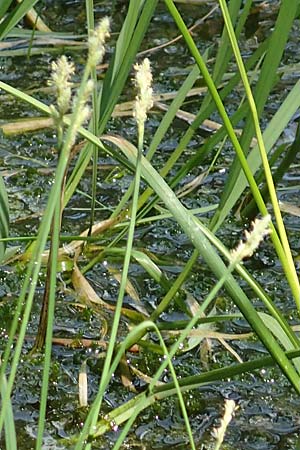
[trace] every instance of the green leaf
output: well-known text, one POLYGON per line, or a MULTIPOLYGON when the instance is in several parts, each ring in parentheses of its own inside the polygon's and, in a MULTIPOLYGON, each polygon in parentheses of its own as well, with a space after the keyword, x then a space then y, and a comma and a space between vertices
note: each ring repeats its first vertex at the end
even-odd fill
MULTIPOLYGON (((4 183, 2 178, 0 178, 0 238, 6 238, 8 237, 9 225, 9 217, 8 200, 6 191, 4 183)), ((0 241, 0 260, 1 262, 3 258, 5 253, 5 249, 6 247, 5 242, 0 241)))
MULTIPOLYGON (((268 125, 263 135, 266 151, 270 152, 279 137, 299 107, 300 103, 300 98, 298 94, 300 86, 300 81, 298 81, 288 95, 268 125)), ((240 171, 232 188, 223 200, 222 205, 216 212, 211 222, 211 226, 214 231, 221 225, 231 209, 236 203, 244 190, 248 185, 244 172, 240 171)), ((248 155, 247 161, 250 169, 254 175, 261 165, 261 161, 258 146, 255 146, 248 155)))
POLYGON ((2 18, 7 12, 9 7, 13 0, 2 0, 2 2, 0 6, 0 19, 2 19, 2 18))
MULTIPOLYGON (((284 330, 276 319, 270 315, 259 311, 259 315, 265 324, 270 330, 275 337, 276 335, 276 337, 282 345, 286 351, 292 350, 294 349, 294 345, 293 344, 284 330)), ((299 374, 300 372, 300 358, 294 358, 293 362, 298 372, 299 374)))
MULTIPOLYGON (((12 405, 10 396, 7 400, 7 407, 5 417, 4 419, 5 435, 6 448, 10 450, 17 450, 17 445, 16 432, 14 423, 14 419, 12 405)), ((7 385, 7 381, 4 373, 1 380, 0 387, 1 396, 2 400, 6 397, 5 396, 7 385)))
MULTIPOLYGON (((252 304, 231 274, 226 273, 226 267, 223 262, 202 231, 198 219, 193 216, 180 202, 174 193, 158 173, 147 160, 143 157, 141 162, 142 166, 142 176, 165 204, 194 246, 199 252, 207 264, 209 268, 219 280, 226 274, 225 287, 227 291, 235 303, 258 336, 292 384, 297 392, 300 392, 299 381, 299 377, 293 366, 286 357, 283 351, 261 319, 252 304)), ((106 136, 105 139, 113 143, 126 155, 130 162, 134 165, 137 155, 136 148, 126 140, 118 137, 110 136, 106 136)))
MULTIPOLYGON (((299 0, 296 1, 282 0, 278 17, 269 41, 269 43, 261 72, 254 93, 255 101, 259 118, 261 116, 270 92, 274 84, 277 70, 281 60, 282 54, 285 48, 289 33, 293 23, 299 4, 299 0)), ((226 185, 221 199, 220 206, 213 219, 212 225, 215 230, 222 222, 229 212, 229 198, 237 191, 237 187, 241 176, 241 169, 239 161, 235 158, 228 175, 226 185)), ((249 114, 246 120, 243 135, 241 139, 241 146, 247 155, 254 129, 251 114, 249 114)), ((257 166, 261 166, 261 161, 259 157, 257 166)), ((288 114, 289 119, 293 114, 291 110, 288 114)), ((280 123, 281 132, 284 127, 281 127, 281 121, 280 123)), ((242 191, 238 191, 239 196, 242 191)))
MULTIPOLYGON (((37 2, 39 0, 23 0, 5 19, 0 25, 0 40, 6 37, 6 36, 11 30, 26 14, 37 2)), ((6 0, 5 7, 0 5, 0 18, 2 13, 6 11, 11 1, 6 0)))

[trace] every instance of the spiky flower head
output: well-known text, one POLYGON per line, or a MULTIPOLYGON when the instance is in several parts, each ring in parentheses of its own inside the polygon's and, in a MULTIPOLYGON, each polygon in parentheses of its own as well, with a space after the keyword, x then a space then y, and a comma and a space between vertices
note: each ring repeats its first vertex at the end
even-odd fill
POLYGON ((252 255, 258 247, 261 242, 265 236, 271 233, 271 230, 269 226, 271 219, 269 214, 260 219, 256 219, 252 224, 252 230, 249 232, 245 230, 245 241, 240 241, 236 249, 232 250, 231 255, 233 262, 238 262, 247 257, 252 256, 252 255))
POLYGON ((236 409, 236 405, 234 401, 235 400, 226 399, 225 402, 225 408, 224 415, 221 421, 220 427, 213 430, 213 434, 216 439, 216 444, 215 449, 219 449, 224 440, 226 430, 231 420, 232 420, 233 414, 236 409))
POLYGON ((51 66, 52 70, 50 83, 55 87, 57 100, 57 105, 59 114, 62 115, 66 114, 70 107, 71 95, 71 90, 72 84, 70 80, 75 71, 75 67, 73 63, 67 60, 66 56, 62 55, 57 61, 58 62, 53 61, 51 66))
POLYGON ((93 30, 88 40, 88 50, 89 48, 88 57, 88 64, 92 67, 94 67, 102 61, 105 53, 105 46, 104 46, 106 38, 110 37, 110 21, 108 17, 104 17, 99 23, 97 27, 93 30))
POLYGON ((136 85, 138 89, 138 94, 136 98, 134 116, 137 122, 138 126, 143 126, 146 120, 148 110, 150 110, 153 105, 153 90, 151 86, 152 84, 152 76, 149 59, 145 58, 141 64, 137 64, 133 67, 136 71, 135 79, 136 85))
POLYGON ((84 91, 80 99, 76 95, 73 102, 73 111, 77 108, 77 113, 71 126, 72 130, 71 138, 70 143, 71 147, 75 142, 76 136, 81 125, 89 118, 90 114, 90 108, 87 104, 89 98, 92 92, 94 85, 93 81, 90 78, 84 86, 84 91))

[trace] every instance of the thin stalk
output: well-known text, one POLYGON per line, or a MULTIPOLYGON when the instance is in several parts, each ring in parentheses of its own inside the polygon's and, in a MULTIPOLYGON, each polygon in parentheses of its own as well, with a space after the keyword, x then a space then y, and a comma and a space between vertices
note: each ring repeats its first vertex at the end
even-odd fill
MULTIPOLYGON (((248 182, 253 195, 261 213, 264 217, 268 212, 262 196, 259 190, 253 175, 243 151, 233 129, 232 125, 216 88, 210 76, 207 68, 192 38, 188 32, 187 28, 172 0, 164 0, 178 27, 182 33, 187 44, 199 67, 217 107, 239 159, 243 170, 248 182)), ((294 263, 288 257, 286 253, 287 250, 282 246, 288 245, 285 240, 281 241, 273 224, 271 225, 272 231, 271 238, 273 242, 279 258, 283 266, 286 275, 296 300, 297 306, 300 312, 300 289, 299 282, 295 280, 295 269, 290 269, 289 263, 292 263, 292 267, 294 267, 294 263)), ((281 230, 281 233, 286 233, 281 230)))
POLYGON ((37 240, 33 249, 32 258, 29 263, 25 278, 19 298, 20 304, 24 303, 25 307, 19 332, 17 341, 15 347, 13 344, 17 329, 19 325, 19 315, 14 317, 0 370, 0 375, 5 373, 12 349, 14 349, 7 386, 5 397, 3 400, 2 407, 0 414, 0 432, 1 432, 9 398, 11 394, 24 340, 29 319, 33 300, 38 279, 42 260, 42 253, 46 244, 56 204, 61 194, 61 187, 63 179, 68 162, 71 149, 71 143, 73 140, 73 130, 72 123, 74 123, 81 107, 81 102, 83 98, 85 90, 85 85, 88 79, 90 68, 86 66, 78 93, 77 101, 70 119, 71 125, 67 131, 57 167, 56 175, 54 184, 50 192, 45 213, 41 221, 37 240))
POLYGON ((34 347, 34 351, 41 351, 44 345, 47 331, 49 315, 49 304, 51 300, 53 277, 54 277, 55 282, 54 286, 56 286, 57 260, 56 258, 54 266, 52 252, 57 253, 56 244, 59 248, 59 237, 61 226, 63 210, 63 200, 65 189, 67 170, 67 166, 62 183, 60 198, 57 203, 52 220, 51 229, 51 241, 45 284, 42 306, 37 334, 36 337, 34 347), (56 215, 59 210, 59 221, 57 221, 56 215), (57 233, 58 238, 56 236, 57 233))
MULTIPOLYGON (((128 343, 132 338, 136 343, 137 336, 145 333, 146 329, 150 329, 153 328, 159 338, 161 347, 163 351, 164 359, 163 365, 165 367, 169 366, 169 367, 179 401, 186 428, 188 433, 190 444, 192 449, 196 450, 191 427, 189 419, 182 394, 180 388, 174 367, 172 363, 172 357, 170 357, 168 350, 166 346, 159 330, 153 322, 149 321, 146 321, 138 327, 142 329, 140 331, 137 329, 132 336, 128 335, 128 337, 119 350, 114 362, 114 366, 111 371, 112 374, 115 369, 125 350, 129 347, 128 343)), ((129 418, 129 422, 125 428, 124 432, 121 433, 122 441, 120 437, 112 450, 118 450, 130 428, 130 426, 134 421, 137 416, 142 409, 144 409, 143 402, 139 402, 137 406, 134 410, 132 415, 133 416, 129 418)))
MULTIPOLYGON (((153 387, 153 393, 150 394, 146 391, 133 397, 126 403, 108 413, 105 419, 101 419, 98 423, 96 432, 90 438, 96 438, 111 430, 111 422, 120 425, 130 418, 135 414, 136 410, 140 411, 145 409, 159 401, 170 397, 177 393, 174 387, 174 381, 153 387)), ((274 367, 274 360, 270 355, 262 358, 246 362, 239 364, 235 364, 225 368, 214 369, 208 372, 203 373, 182 378, 178 380, 181 392, 185 392, 193 390, 216 381, 224 379, 232 378, 237 375, 241 375, 244 373, 252 373, 256 370, 268 367, 274 367)), ((300 350, 294 350, 284 353, 289 360, 300 357, 300 350)), ((68 439, 67 444, 78 442, 78 437, 76 436, 70 440, 68 439)))
POLYGON ((178 292, 180 288, 190 273, 194 264, 197 260, 199 256, 199 252, 195 249, 192 255, 189 259, 184 268, 180 274, 172 285, 170 289, 155 309, 151 315, 151 320, 154 321, 161 315, 163 311, 165 311, 178 292))
MULTIPOLYGON (((196 325, 201 316, 203 315, 208 307, 214 299, 219 291, 223 286, 228 278, 235 269, 239 262, 240 261, 236 260, 231 262, 226 270, 198 309, 194 315, 185 329, 181 332, 179 337, 175 343, 172 346, 169 353, 171 360, 176 353, 179 350, 181 345, 187 337, 189 333, 196 325)), ((149 391, 151 392, 167 366, 164 360, 161 365, 152 379, 149 385, 149 391)))
MULTIPOLYGON (((124 296, 126 291, 126 287, 132 250, 134 238, 134 234, 136 222, 138 200, 139 196, 139 191, 141 176, 141 161, 143 149, 144 132, 144 128, 140 126, 138 136, 138 152, 136 160, 136 166, 132 205, 131 214, 128 232, 127 242, 119 291, 115 309, 114 318, 110 337, 105 360, 102 374, 99 389, 99 393, 102 393, 97 402, 90 418, 90 431, 96 425, 101 407, 102 403, 102 396, 106 387, 110 381, 109 372, 110 374, 109 367, 110 368, 116 341, 124 296)), ((84 439, 80 439, 76 448, 81 448, 84 439)), ((85 448, 89 449, 90 445, 88 444, 85 448)))
MULTIPOLYGON (((4 427, 5 438, 6 448, 10 450, 17 450, 17 435, 15 427, 15 423, 12 404, 11 399, 9 399, 9 403, 6 414, 5 418, 4 427)), ((0 387, 0 393, 1 399, 5 396, 5 392, 7 383, 5 375, 2 376, 0 387)))
MULTIPOLYGON (((217 278, 221 278, 225 270, 224 263, 201 231, 197 220, 180 202, 174 193, 147 160, 142 158, 142 176, 147 182, 156 192, 177 221, 183 230, 197 249, 217 278)), ((283 371, 290 380, 298 393, 300 391, 299 384, 299 378, 291 364, 289 364, 280 347, 273 336, 263 323, 255 309, 243 291, 231 275, 225 282, 225 286, 235 303, 253 328, 261 340, 276 360, 283 371)), ((125 153, 130 161, 136 161, 136 149, 128 143, 125 147, 124 140, 119 148, 125 153)), ((118 140, 112 137, 111 141, 117 144, 118 140)))
POLYGON ((50 272, 48 305, 47 324, 46 340, 42 386, 41 395, 41 400, 38 425, 38 431, 36 445, 36 450, 42 449, 43 443, 43 436, 45 424, 48 391, 51 368, 51 358, 52 342, 54 319, 55 302, 56 292, 56 277, 59 243, 59 236, 61 220, 61 201, 56 205, 53 223, 53 228, 51 246, 51 260, 49 263, 51 268, 50 272))
MULTIPOLYGON (((92 227, 94 223, 95 217, 96 198, 97 190, 98 156, 98 146, 94 144, 88 144, 92 145, 93 151, 93 155, 92 159, 93 163, 92 174, 92 193, 91 204, 90 221, 89 236, 91 233, 92 227)), ((97 74, 96 67, 93 67, 91 71, 91 77, 94 83, 94 87, 92 93, 92 110, 91 127, 93 135, 97 135, 99 119, 98 97, 97 84, 97 74)), ((93 0, 86 0, 86 9, 88 32, 89 37, 94 28, 94 4, 93 0)))
POLYGON ((225 0, 219 0, 226 26, 236 60, 244 87, 252 115, 256 135, 261 158, 272 205, 279 234, 285 257, 282 260, 283 267, 294 297, 299 314, 300 312, 300 286, 288 240, 279 205, 271 171, 269 164, 260 126, 256 107, 254 99, 243 62, 231 21, 227 6, 225 0))

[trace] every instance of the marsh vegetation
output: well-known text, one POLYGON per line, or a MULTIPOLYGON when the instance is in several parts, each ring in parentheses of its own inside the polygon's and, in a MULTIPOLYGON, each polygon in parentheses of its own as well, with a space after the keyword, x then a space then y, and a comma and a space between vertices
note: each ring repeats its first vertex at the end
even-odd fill
POLYGON ((0 186, 1 326, 1 447, 11 450, 41 449, 140 448, 212 449, 224 448, 296 448, 299 426, 300 360, 299 336, 300 289, 297 271, 299 244, 299 131, 297 122, 299 105, 299 1, 258 2, 249 0, 191 2, 146 0, 78 2, 24 0, 18 5, 6 0, 0 6, 1 180, 0 186))

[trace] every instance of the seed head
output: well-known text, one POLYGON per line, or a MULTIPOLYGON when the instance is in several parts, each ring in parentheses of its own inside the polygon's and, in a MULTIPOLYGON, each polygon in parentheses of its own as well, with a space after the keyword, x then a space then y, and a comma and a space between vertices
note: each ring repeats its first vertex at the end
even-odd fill
POLYGON ((70 80, 75 71, 75 67, 73 63, 68 61, 64 55, 56 61, 52 62, 52 70, 50 83, 55 87, 57 100, 57 104, 58 110, 60 115, 64 115, 68 110, 70 106, 71 94, 71 90, 72 84, 70 80))
POLYGON ((136 98, 134 116, 136 119, 138 126, 142 126, 146 120, 148 110, 150 110, 153 105, 153 90, 151 86, 152 82, 152 76, 149 59, 145 58, 141 64, 137 64, 133 67, 136 71, 135 81, 138 89, 138 94, 136 98))
POLYGON ((87 121, 90 116, 90 109, 88 105, 83 104, 75 117, 74 121, 71 125, 71 129, 70 146, 71 147, 74 145, 79 128, 80 128, 85 121, 87 121))
POLYGON ((258 247, 261 242, 265 236, 271 233, 270 227, 269 226, 271 219, 269 214, 260 219, 256 219, 252 224, 252 230, 249 232, 245 230, 245 242, 241 241, 238 245, 237 248, 231 251, 231 255, 233 262, 237 262, 237 263, 246 257, 252 256, 252 255, 258 247))
POLYGON ((217 441, 216 443, 216 447, 214 447, 219 449, 224 439, 226 430, 231 420, 236 407, 234 400, 225 399, 225 408, 224 415, 221 421, 220 427, 213 430, 213 434, 217 441))
POLYGON ((88 46, 89 50, 88 57, 88 64, 92 67, 94 67, 102 61, 105 53, 105 46, 104 48, 105 41, 110 35, 110 21, 108 17, 104 17, 99 23, 99 24, 93 31, 90 36, 88 40, 88 46))

